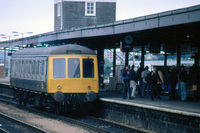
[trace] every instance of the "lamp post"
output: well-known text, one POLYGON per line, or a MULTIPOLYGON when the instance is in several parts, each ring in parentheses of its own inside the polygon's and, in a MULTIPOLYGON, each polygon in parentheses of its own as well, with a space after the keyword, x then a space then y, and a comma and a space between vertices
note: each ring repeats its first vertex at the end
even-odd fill
POLYGON ((20 36, 18 35, 10 35, 0 34, 1 38, 6 38, 4 39, 8 38, 9 42, 9 49, 12 50, 10 44, 10 38, 13 36, 20 36))
POLYGON ((34 32, 26 32, 22 33, 20 32, 14 31, 11 33, 17 34, 21 34, 22 36, 23 39, 24 34, 32 34, 34 32))
MULTIPOLYGON (((0 34, 1 38, 6 38, 4 39, 8 38, 9 40, 9 48, 11 51, 12 53, 12 50, 10 44, 10 38, 13 36, 19 36, 17 35, 10 35, 0 34)), ((4 48, 4 79, 6 76, 6 48, 4 48)))
POLYGON ((22 33, 22 32, 13 31, 12 33, 17 34, 21 34, 22 38, 22 47, 23 45, 23 40, 24 34, 32 34, 34 32, 26 32, 22 33))

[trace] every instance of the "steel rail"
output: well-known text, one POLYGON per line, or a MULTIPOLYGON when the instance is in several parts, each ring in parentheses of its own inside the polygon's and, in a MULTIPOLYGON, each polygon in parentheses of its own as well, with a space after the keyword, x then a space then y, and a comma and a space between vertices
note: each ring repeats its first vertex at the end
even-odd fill
POLYGON ((110 120, 106 120, 99 118, 98 118, 91 116, 87 116, 85 117, 94 121, 96 121, 100 123, 104 123, 106 125, 110 125, 112 127, 117 127, 117 128, 131 132, 144 133, 146 133, 151 132, 151 131, 143 129, 142 129, 135 127, 121 124, 114 122, 108 121, 110 120))
POLYGON ((0 128, 0 133, 9 133, 9 132, 2 128, 0 128))
MULTIPOLYGON (((88 122, 83 122, 83 121, 68 117, 59 115, 57 115, 47 112, 32 108, 29 108, 24 106, 20 106, 21 109, 30 111, 36 114, 38 114, 48 118, 50 118, 58 120, 71 125, 81 127, 87 130, 96 132, 105 133, 113 133, 112 129, 107 128, 105 130, 106 126, 98 126, 90 124, 86 123, 88 122)), ((90 117, 92 116, 88 116, 85 118, 93 120, 93 122, 95 118, 95 121, 99 121, 99 123, 107 123, 103 125, 112 125, 112 127, 117 127, 119 129, 125 130, 142 133, 143 132, 148 132, 147 130, 143 130, 131 127, 122 125, 117 123, 112 123, 114 122, 106 121, 98 118, 90 117)), ((3 98, 0 98, 0 101, 15 105, 19 106, 19 104, 11 100, 13 99, 9 97, 7 99, 6 96, 3 96, 3 98)))
MULTIPOLYGON (((74 126, 78 126, 86 129, 92 131, 103 133, 113 133, 111 132, 98 127, 82 122, 74 119, 62 116, 57 115, 50 113, 45 112, 37 109, 29 108, 24 106, 20 106, 21 108, 21 109, 30 111, 34 113, 36 113, 43 116, 48 118, 50 117, 66 123, 74 126)), ((4 99, 0 98, 0 101, 11 104, 19 106, 18 105, 18 104, 11 101, 10 100, 12 99, 5 100, 6 96, 4 96, 4 99)), ((1 116, 1 112, 0 114, 1 116)))
POLYGON ((47 131, 42 129, 43 128, 40 128, 28 123, 26 123, 13 117, 8 115, 1 112, 0 111, 0 116, 12 121, 19 124, 20 125, 27 127, 29 129, 39 133, 47 133, 47 131))

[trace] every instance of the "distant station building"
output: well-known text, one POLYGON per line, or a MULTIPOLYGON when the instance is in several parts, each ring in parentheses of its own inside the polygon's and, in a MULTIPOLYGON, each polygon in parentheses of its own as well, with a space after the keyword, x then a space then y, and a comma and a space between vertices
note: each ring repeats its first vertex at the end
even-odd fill
POLYGON ((83 27, 96 25, 114 22, 116 19, 116 0, 54 0, 54 31, 66 30, 70 30, 70 29, 83 27))

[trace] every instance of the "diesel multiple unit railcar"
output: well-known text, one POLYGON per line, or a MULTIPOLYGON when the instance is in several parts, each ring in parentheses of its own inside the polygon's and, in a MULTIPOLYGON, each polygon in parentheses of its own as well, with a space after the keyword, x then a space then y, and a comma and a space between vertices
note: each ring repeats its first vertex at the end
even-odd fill
POLYGON ((66 112, 66 111, 79 109, 88 103, 90 103, 96 100, 98 93, 98 72, 97 57, 94 51, 86 47, 74 44, 64 45, 51 47, 31 48, 20 50, 14 53, 11 57, 11 79, 10 77, 11 86, 14 90, 14 96, 16 100, 19 100, 20 104, 25 104, 28 102, 33 104, 39 107, 46 107, 51 109, 55 109, 58 113, 59 111, 66 112))

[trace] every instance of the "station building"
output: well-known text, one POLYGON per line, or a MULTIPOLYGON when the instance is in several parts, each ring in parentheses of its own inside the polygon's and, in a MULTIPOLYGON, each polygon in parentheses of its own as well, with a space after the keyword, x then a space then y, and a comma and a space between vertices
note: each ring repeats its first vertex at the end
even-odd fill
POLYGON ((54 0, 54 31, 69 30, 71 29, 84 27, 91 26, 108 23, 114 22, 116 18, 116 0, 54 0))

